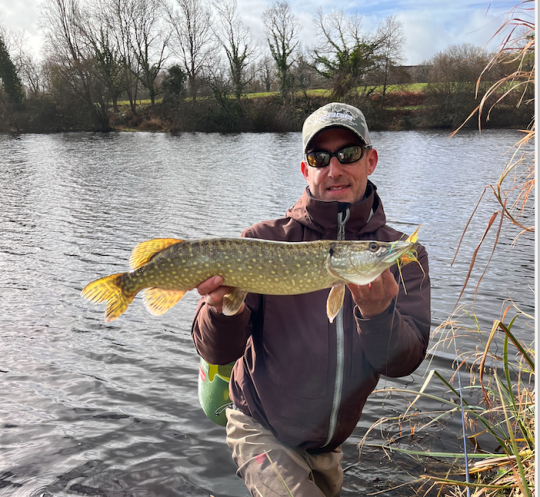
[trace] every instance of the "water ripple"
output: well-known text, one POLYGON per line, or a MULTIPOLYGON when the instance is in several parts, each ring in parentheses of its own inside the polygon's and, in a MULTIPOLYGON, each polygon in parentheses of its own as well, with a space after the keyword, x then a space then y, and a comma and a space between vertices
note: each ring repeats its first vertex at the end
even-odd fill
MULTIPOLYGON (((190 338, 190 324, 198 298, 193 292, 161 319, 148 316, 139 297, 121 319, 109 324, 103 323, 103 309, 91 305, 80 298, 80 289, 95 277, 126 270, 129 256, 136 243, 154 237, 195 238, 217 236, 238 236, 246 227, 261 220, 281 216, 301 195, 305 182, 300 170, 300 133, 227 135, 194 133, 177 136, 146 133, 68 133, 56 135, 0 136, 0 181, 5 188, 0 199, 0 299, 3 321, 0 333, 0 438, 0 495, 27 496, 101 495, 114 496, 202 495, 247 496, 224 443, 224 431, 204 417, 197 400, 198 358, 190 338)), ((484 186, 496 180, 506 160, 502 153, 520 136, 514 131, 465 132, 449 140, 446 131, 373 132, 380 162, 372 178, 378 186, 390 224, 409 232, 422 222, 421 239, 430 255, 433 290, 433 326, 440 324, 453 310, 473 252, 494 206, 481 204, 455 264, 450 265, 464 228, 484 186)), ((498 250, 484 278, 475 306, 480 326, 486 328, 500 313, 506 293, 526 311, 533 313, 534 240, 525 238, 513 249, 514 230, 504 231, 498 250)), ((355 445, 369 425, 386 411, 400 410, 398 399, 369 399, 363 420, 344 449, 349 463, 357 462, 355 445)), ((380 470, 368 461, 365 470, 347 475, 349 488, 365 491, 362 473, 380 470)), ((478 255, 478 268, 466 296, 469 300, 491 250, 485 250, 478 255)), ((397 380, 382 379, 382 385, 420 385, 420 374, 397 380)), ((442 351, 436 359, 439 370, 450 370, 452 356, 442 351)), ((513 329, 525 341, 532 336, 532 329, 518 322, 513 329)), ((463 337, 462 347, 477 347, 475 333, 463 337)), ((532 224, 534 211, 523 213, 532 224)), ((438 442, 451 445, 447 435, 438 442)), ((484 243, 494 243, 491 234, 484 243)))

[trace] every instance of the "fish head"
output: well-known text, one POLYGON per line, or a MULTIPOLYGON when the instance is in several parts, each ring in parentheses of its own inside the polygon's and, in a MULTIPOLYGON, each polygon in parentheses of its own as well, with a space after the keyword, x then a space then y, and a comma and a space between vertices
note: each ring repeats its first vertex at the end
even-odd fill
POLYGON ((374 280, 386 269, 390 267, 406 254, 415 249, 417 243, 408 241, 383 242, 377 241, 347 241, 343 242, 336 242, 331 251, 329 265, 329 271, 348 283, 353 283, 359 285, 366 285, 374 280))

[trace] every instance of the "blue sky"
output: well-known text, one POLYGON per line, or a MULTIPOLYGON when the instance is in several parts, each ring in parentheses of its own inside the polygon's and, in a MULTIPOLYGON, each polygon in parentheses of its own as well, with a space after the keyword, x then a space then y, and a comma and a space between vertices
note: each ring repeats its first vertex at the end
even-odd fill
MULTIPOLYGON (((321 7, 325 13, 335 8, 350 12, 357 12, 363 16, 363 28, 367 31, 374 30, 381 19, 390 15, 396 15, 397 19, 403 23, 406 42, 404 48, 405 64, 417 64, 428 59, 438 52, 453 44, 469 43, 481 47, 487 43, 505 20, 507 13, 519 2, 506 0, 478 1, 451 0, 289 0, 292 10, 299 18, 302 24, 301 39, 303 46, 307 48, 317 43, 317 32, 311 28, 313 13, 321 7)), ((39 14, 41 0, 0 0, 0 24, 11 30, 25 30, 31 49, 35 54, 41 45, 39 26, 39 14)), ((238 0, 239 11, 246 24, 251 27, 254 35, 263 41, 261 17, 262 13, 271 3, 267 0, 238 0)), ((492 43, 487 48, 495 48, 496 43, 492 43)))

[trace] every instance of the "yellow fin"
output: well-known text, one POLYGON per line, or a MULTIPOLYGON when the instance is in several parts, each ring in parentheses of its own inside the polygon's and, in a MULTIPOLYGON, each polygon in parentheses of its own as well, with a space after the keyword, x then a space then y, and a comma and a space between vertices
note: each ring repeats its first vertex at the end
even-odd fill
POLYGON ((240 308, 248 292, 246 292, 243 290, 236 287, 232 289, 231 293, 225 295, 223 301, 223 314, 227 316, 231 316, 236 314, 240 308))
POLYGON ((343 304, 345 292, 345 284, 342 282, 338 282, 333 285, 328 297, 327 304, 327 314, 330 322, 332 322, 337 315, 343 304))
POLYGON ((419 225, 412 235, 409 236, 406 240, 406 242, 416 243, 418 239, 418 233, 421 226, 422 225, 419 225))
POLYGON ((156 315, 161 315, 178 303, 185 294, 186 290, 169 290, 153 287, 151 288, 147 288, 144 293, 144 303, 151 314, 156 315))
POLYGON ((102 278, 88 284, 82 291, 83 297, 95 303, 107 302, 105 322, 110 322, 116 319, 123 314, 133 299, 135 295, 125 294, 123 290, 122 277, 125 273, 118 273, 102 278))
MULTIPOLYGON (((402 267, 412 262, 419 262, 417 258, 416 246, 415 246, 399 258, 398 263, 402 267)), ((415 231, 406 239, 406 242, 416 243, 418 239, 418 233, 421 226, 420 224, 415 231)))
POLYGON ((184 240, 159 238, 139 243, 132 253, 129 262, 131 271, 137 269, 148 263, 157 253, 171 246, 181 242, 184 240))

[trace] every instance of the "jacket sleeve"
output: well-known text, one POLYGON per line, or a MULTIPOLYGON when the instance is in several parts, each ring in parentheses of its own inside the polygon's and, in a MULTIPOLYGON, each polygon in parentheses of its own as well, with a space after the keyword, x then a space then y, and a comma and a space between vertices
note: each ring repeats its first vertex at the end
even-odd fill
POLYGON ((251 312, 247 305, 242 313, 232 316, 227 316, 216 312, 207 305, 202 297, 197 308, 192 327, 192 335, 198 354, 210 364, 224 365, 239 359, 244 353, 248 339, 251 333, 249 323, 251 312))
MULTIPOLYGON (((226 316, 215 311, 201 298, 198 305, 192 325, 192 336, 198 354, 210 364, 224 365, 233 362, 243 356, 247 342, 252 333, 251 316, 257 307, 261 296, 253 294, 248 294, 245 307, 242 313, 232 316, 226 316)), ((241 235, 249 237, 248 229, 241 235)))
POLYGON ((355 309, 355 315, 358 331, 363 349, 370 364, 380 374, 391 377, 406 376, 416 370, 424 358, 428 345, 431 321, 429 268, 427 253, 423 247, 419 247, 418 254, 418 260, 420 264, 413 262, 402 268, 402 282, 398 272, 400 289, 396 298, 385 312, 371 319, 363 319, 357 307, 355 309))

